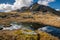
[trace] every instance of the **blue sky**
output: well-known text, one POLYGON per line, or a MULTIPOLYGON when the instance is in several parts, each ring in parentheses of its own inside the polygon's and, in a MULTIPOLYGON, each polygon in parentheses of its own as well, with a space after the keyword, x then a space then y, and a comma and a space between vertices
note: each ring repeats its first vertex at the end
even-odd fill
MULTIPOLYGON (((60 0, 56 0, 53 2, 49 3, 50 7, 57 9, 60 9, 60 0)), ((5 3, 13 4, 15 1, 16 0, 0 0, 0 4, 5 3)), ((36 2, 37 0, 34 1, 36 2)))
POLYGON ((50 7, 57 9, 60 9, 60 0, 55 0, 55 2, 50 3, 50 7))
POLYGON ((0 4, 5 3, 13 4, 15 1, 16 0, 0 0, 0 4))

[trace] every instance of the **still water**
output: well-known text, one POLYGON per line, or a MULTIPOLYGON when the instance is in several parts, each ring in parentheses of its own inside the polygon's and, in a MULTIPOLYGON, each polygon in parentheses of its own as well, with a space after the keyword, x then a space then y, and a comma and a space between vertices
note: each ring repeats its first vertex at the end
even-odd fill
MULTIPOLYGON (((3 27, 2 31, 3 30, 8 30, 21 29, 28 29, 33 31, 35 29, 31 27, 33 25, 27 25, 29 24, 25 25, 15 23, 11 23, 11 26, 9 27, 5 27, 1 26, 0 24, 0 28, 2 28, 3 27)), ((38 28, 38 30, 46 32, 53 35, 53 36, 57 36, 60 37, 60 29, 50 26, 44 26, 46 27, 38 28)))

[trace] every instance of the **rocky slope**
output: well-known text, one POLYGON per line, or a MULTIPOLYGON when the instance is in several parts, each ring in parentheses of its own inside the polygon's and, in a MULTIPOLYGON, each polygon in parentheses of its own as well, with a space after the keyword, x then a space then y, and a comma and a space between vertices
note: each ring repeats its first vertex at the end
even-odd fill
POLYGON ((37 11, 48 12, 53 14, 58 15, 60 16, 60 12, 55 10, 55 9, 52 8, 48 6, 42 5, 36 3, 32 5, 30 9, 32 11, 37 11))

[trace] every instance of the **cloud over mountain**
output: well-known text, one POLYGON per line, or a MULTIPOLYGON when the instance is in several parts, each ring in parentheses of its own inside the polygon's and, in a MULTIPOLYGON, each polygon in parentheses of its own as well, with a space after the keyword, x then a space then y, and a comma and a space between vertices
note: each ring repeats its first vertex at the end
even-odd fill
MULTIPOLYGON (((19 8, 26 6, 24 7, 28 7, 33 4, 33 0, 14 0, 16 1, 12 4, 14 5, 8 4, 0 4, 0 10, 4 10, 6 12, 10 11, 11 10, 21 9, 19 8)), ((38 2, 38 4, 47 5, 51 2, 54 2, 54 0, 38 0, 37 4, 38 2)))

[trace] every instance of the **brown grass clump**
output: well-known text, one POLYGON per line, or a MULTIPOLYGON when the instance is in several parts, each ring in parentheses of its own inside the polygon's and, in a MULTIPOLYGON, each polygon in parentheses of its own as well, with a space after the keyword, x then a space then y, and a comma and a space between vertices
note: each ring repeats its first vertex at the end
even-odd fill
POLYGON ((60 40, 56 38, 58 37, 55 37, 45 32, 41 31, 37 31, 38 35, 39 33, 40 39, 41 40, 60 40))
POLYGON ((0 31, 0 40, 60 40, 58 38, 51 35, 47 33, 41 31, 37 31, 36 33, 36 31, 34 32, 31 30, 11 30, 13 31, 6 30, 8 31, 4 30, 6 31, 0 31))

